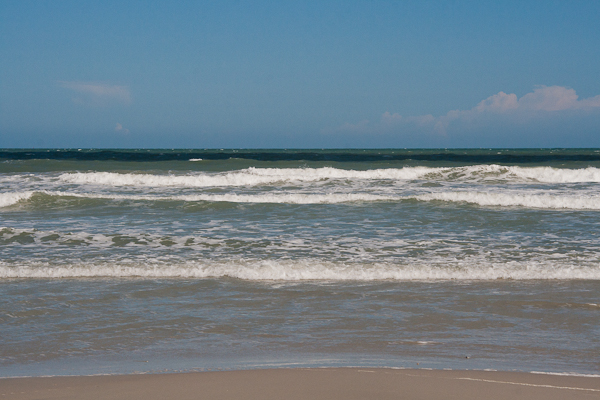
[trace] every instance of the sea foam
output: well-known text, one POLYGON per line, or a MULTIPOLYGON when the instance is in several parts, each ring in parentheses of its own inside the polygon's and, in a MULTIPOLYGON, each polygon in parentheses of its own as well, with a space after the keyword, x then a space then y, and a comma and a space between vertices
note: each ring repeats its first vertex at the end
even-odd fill
POLYGON ((600 196, 576 196, 541 194, 515 194, 463 191, 465 192, 439 192, 416 196, 417 199, 428 201, 436 200, 450 202, 462 202, 480 205, 481 206, 518 206, 530 208, 551 209, 594 210, 600 210, 600 196))
POLYGON ((499 279, 522 280, 568 280, 579 279, 600 280, 600 266, 591 266, 553 265, 533 263, 512 263, 483 265, 479 263, 471 265, 459 264, 437 265, 428 263, 405 265, 389 263, 375 263, 369 264, 328 262, 309 259, 291 261, 286 260, 276 261, 269 260, 255 261, 237 260, 220 262, 206 261, 160 264, 147 264, 139 265, 123 263, 89 264, 80 263, 60 266, 47 264, 12 266, 0 263, 0 278, 90 278, 99 277, 188 278, 203 279, 227 277, 252 281, 367 281, 390 280, 405 281, 418 280, 422 281, 437 280, 495 280, 499 279))
POLYGON ((383 180, 396 181, 417 180, 481 182, 498 181, 509 183, 525 183, 529 182, 552 183, 569 183, 600 182, 600 169, 591 167, 582 169, 564 169, 548 167, 530 167, 487 165, 470 166, 449 168, 411 167, 362 170, 348 170, 328 167, 318 168, 250 168, 222 173, 197 173, 181 175, 100 172, 66 173, 60 175, 58 179, 66 183, 113 186, 154 187, 210 187, 249 186, 337 180, 379 181, 383 180))
POLYGON ((287 169, 271 168, 252 168, 224 173, 209 174, 166 175, 104 172, 72 173, 66 173, 59 176, 60 180, 67 183, 118 186, 130 186, 153 187, 169 186, 174 187, 208 187, 231 186, 252 186, 279 183, 310 182, 333 179, 384 180, 403 180, 416 179, 431 172, 432 169, 423 167, 394 169, 378 169, 363 171, 328 168, 291 168, 287 169))
POLYGON ((29 199, 33 194, 33 192, 9 192, 7 193, 0 193, 0 208, 10 206, 15 204, 21 201, 29 199))
POLYGON ((38 192, 27 192, 5 193, 0 195, 0 208, 10 206, 33 198, 37 195, 42 195, 54 197, 99 199, 121 201, 125 200, 154 202, 159 201, 212 202, 282 204, 330 204, 376 202, 397 202, 413 200, 429 202, 434 201, 441 201, 453 203, 466 203, 486 207, 492 206, 509 207, 518 207, 546 209, 585 210, 600 210, 600 196, 586 195, 539 194, 483 192, 469 191, 441 191, 412 196, 375 194, 365 193, 327 193, 323 194, 301 193, 287 193, 239 194, 235 193, 209 194, 158 195, 148 194, 139 195, 121 194, 84 193, 61 191, 40 191, 38 192))

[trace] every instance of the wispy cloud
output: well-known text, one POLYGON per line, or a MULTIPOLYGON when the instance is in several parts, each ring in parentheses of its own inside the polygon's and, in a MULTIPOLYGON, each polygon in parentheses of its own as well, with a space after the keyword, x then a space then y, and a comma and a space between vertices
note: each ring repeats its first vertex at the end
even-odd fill
POLYGON ((386 112, 382 114, 379 121, 372 123, 366 119, 355 124, 345 123, 337 129, 326 131, 330 133, 388 133, 399 130, 406 129, 416 130, 446 135, 450 126, 457 124, 462 126, 476 122, 480 125, 485 124, 486 119, 492 119, 496 121, 500 118, 508 122, 523 123, 529 123, 538 118, 542 118, 550 114, 567 113, 574 110, 593 112, 600 112, 600 95, 580 100, 574 89, 560 86, 539 86, 519 99, 515 93, 510 94, 500 92, 485 99, 469 110, 453 110, 444 115, 437 117, 430 115, 410 116, 404 117, 397 113, 386 112))
POLYGON ((72 81, 59 81, 58 84, 62 87, 72 91, 77 94, 73 99, 74 102, 79 103, 102 106, 116 103, 123 104, 131 104, 131 94, 129 88, 126 86, 114 85, 105 83, 72 81))
POLYGON ((129 129, 123 127, 122 124, 121 124, 117 122, 116 125, 115 130, 116 132, 120 132, 126 135, 130 133, 129 129))

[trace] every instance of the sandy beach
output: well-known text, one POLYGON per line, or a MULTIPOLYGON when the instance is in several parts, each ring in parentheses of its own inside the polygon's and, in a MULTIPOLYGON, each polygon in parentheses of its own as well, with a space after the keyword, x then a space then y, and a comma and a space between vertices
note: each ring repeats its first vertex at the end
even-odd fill
POLYGON ((0 395, 2 399, 142 399, 146 400, 174 398, 179 399, 331 399, 490 399, 600 399, 600 377, 566 376, 512 372, 378 369, 360 368, 321 368, 317 369, 285 369, 134 375, 16 378, 0 379, 0 395))

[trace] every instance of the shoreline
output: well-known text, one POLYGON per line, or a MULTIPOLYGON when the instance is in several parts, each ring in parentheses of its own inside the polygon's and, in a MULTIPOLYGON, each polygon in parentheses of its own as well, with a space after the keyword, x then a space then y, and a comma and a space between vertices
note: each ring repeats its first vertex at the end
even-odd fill
POLYGON ((1 378, 0 383, 0 398, 5 399, 23 400, 36 399, 162 399, 166 398, 189 399, 296 399, 452 399, 545 399, 600 399, 600 376, 581 376, 526 372, 371 368, 348 367, 344 368, 291 368, 149 374, 1 378))

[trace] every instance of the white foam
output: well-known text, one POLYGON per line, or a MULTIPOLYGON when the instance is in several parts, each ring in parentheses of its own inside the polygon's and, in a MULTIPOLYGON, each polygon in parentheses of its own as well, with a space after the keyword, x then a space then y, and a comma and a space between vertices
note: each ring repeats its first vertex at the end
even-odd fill
POLYGON ((600 266, 562 266, 539 264, 526 264, 512 263, 489 265, 473 265, 469 266, 420 264, 402 265, 390 263, 359 264, 326 262, 316 260, 306 259, 294 261, 282 260, 278 261, 270 260, 256 261, 236 260, 219 262, 210 260, 193 262, 155 264, 129 264, 123 263, 56 265, 43 264, 15 266, 0 263, 0 278, 68 278, 91 277, 194 278, 198 279, 227 277, 253 281, 368 281, 389 280, 402 281, 459 280, 495 280, 500 279, 523 280, 570 280, 577 279, 600 280, 600 266))
POLYGON ((433 168, 429 174, 428 178, 433 178, 437 175, 439 179, 453 181, 484 182, 489 181, 499 181, 519 183, 535 182, 546 183, 580 183, 589 182, 591 183, 600 182, 600 169, 592 167, 577 169, 558 168, 548 167, 531 167, 488 165, 476 165, 472 166, 449 168, 433 168))
MULTIPOLYGON (((252 168, 219 173, 199 173, 180 175, 143 174, 139 173, 90 172, 82 173, 64 173, 58 177, 60 181, 75 184, 86 184, 107 186, 160 187, 212 187, 249 186, 334 180, 365 181, 404 181, 421 179, 439 181, 490 182, 525 183, 529 182, 552 183, 567 183, 600 182, 600 169, 592 167, 581 169, 564 169, 548 167, 529 167, 486 165, 475 165, 465 167, 443 168, 415 167, 393 168, 365 170, 348 170, 328 167, 318 168, 252 168)), ((189 161, 201 161, 201 159, 192 159, 189 161)))
POLYGON ((471 166, 448 168, 432 168, 427 177, 430 178, 436 178, 444 180, 455 181, 483 182, 490 181, 499 181, 519 183, 535 182, 546 183, 583 183, 587 182, 592 183, 600 182, 600 169, 593 167, 578 169, 557 168, 549 167, 531 167, 488 165, 475 165, 471 166))
POLYGON ((10 206, 15 204, 23 200, 29 199, 33 194, 33 192, 9 192, 7 193, 0 193, 0 208, 10 206))
POLYGON ((95 198, 142 200, 160 200, 221 202, 242 203, 306 204, 330 204, 356 202, 397 201, 412 199, 424 201, 438 200, 452 202, 463 202, 485 206, 518 206, 532 208, 555 209, 590 210, 600 210, 600 196, 573 196, 542 194, 530 195, 464 191, 466 192, 440 192, 414 196, 392 196, 362 193, 340 193, 318 194, 286 193, 269 193, 253 195, 249 194, 207 194, 167 196, 137 195, 112 195, 55 193, 59 195, 95 198))
POLYGON ((165 195, 143 195, 84 193, 60 191, 44 191, 34 192, 24 192, 0 194, 0 207, 5 207, 30 198, 37 193, 52 196, 115 200, 152 201, 219 202, 243 203, 288 204, 331 204, 361 202, 383 202, 409 200, 430 201, 462 202, 484 206, 521 207, 547 209, 592 210, 600 210, 600 196, 583 195, 575 196, 544 194, 501 193, 489 192, 461 191, 451 191, 437 192, 414 196, 387 195, 363 193, 335 193, 317 194, 269 192, 261 194, 239 194, 235 193, 215 194, 165 195))
POLYGON ((582 183, 586 182, 595 183, 600 182, 600 169, 594 167, 590 167, 582 169, 567 169, 547 167, 540 167, 526 168, 513 166, 511 167, 507 167, 509 171, 519 177, 547 183, 582 183))
POLYGON ((398 200, 399 197, 361 193, 342 193, 320 194, 284 193, 269 193, 253 195, 251 194, 237 194, 233 193, 223 194, 208 194, 186 195, 163 196, 159 195, 131 195, 83 193, 56 191, 41 191, 35 193, 40 193, 52 196, 57 196, 115 200, 159 201, 181 201, 196 202, 200 201, 213 202, 250 203, 268 203, 291 204, 329 204, 353 202, 361 202, 384 201, 398 200))
POLYGON ((595 378, 599 378, 600 376, 600 375, 596 374, 587 374, 571 372, 548 372, 536 371, 532 371, 529 373, 535 374, 550 375, 563 376, 584 377, 595 378))
POLYGON ((347 170, 326 167, 324 168, 290 168, 286 169, 274 168, 252 168, 224 173, 211 174, 164 175, 102 172, 76 173, 66 173, 59 176, 60 180, 67 183, 118 186, 162 187, 166 186, 173 187, 216 187, 239 186, 252 186, 278 183, 311 182, 332 179, 389 180, 403 180, 416 179, 431 172, 431 168, 420 167, 395 169, 379 169, 363 171, 347 170))
POLYGON ((208 195, 193 195, 173 196, 172 200, 197 201, 224 202, 241 203, 265 203, 288 204, 330 204, 354 202, 363 202, 386 201, 398 200, 398 197, 358 193, 346 193, 314 194, 284 193, 282 194, 244 195, 232 194, 208 195))
POLYGON ((433 193, 415 196, 416 199, 427 201, 437 200, 451 202, 463 202, 485 206, 519 206, 531 208, 552 209, 591 210, 600 210, 600 196, 575 196, 540 194, 516 194, 485 192, 462 191, 464 192, 443 192, 433 193))

